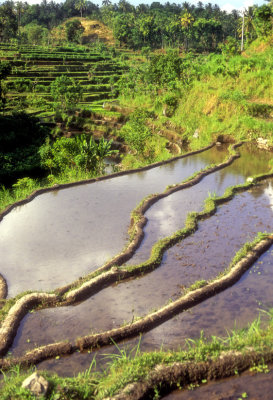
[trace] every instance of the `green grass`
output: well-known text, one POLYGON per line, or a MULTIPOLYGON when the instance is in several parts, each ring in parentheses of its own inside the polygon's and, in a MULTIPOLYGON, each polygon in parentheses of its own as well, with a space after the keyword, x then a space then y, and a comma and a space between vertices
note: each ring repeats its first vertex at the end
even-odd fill
MULTIPOLYGON (((260 316, 245 328, 240 330, 234 329, 225 337, 219 337, 213 336, 207 339, 201 331, 200 339, 187 339, 185 348, 177 351, 161 351, 146 353, 140 353, 140 343, 133 349, 127 351, 118 347, 118 354, 108 355, 109 363, 103 372, 96 371, 96 360, 93 360, 88 370, 79 374, 73 378, 63 378, 47 372, 41 374, 49 381, 51 390, 46 398, 51 400, 64 399, 102 399, 106 397, 112 397, 130 383, 147 380, 151 372, 159 365, 169 366, 174 363, 203 362, 210 360, 217 360, 219 356, 231 352, 244 354, 250 350, 261 354, 261 362, 257 364, 253 363, 251 372, 268 372, 268 366, 263 362, 262 353, 272 350, 273 336, 273 309, 267 313, 268 319, 266 326, 262 328, 260 316)), ((6 373, 0 389, 0 396, 2 400, 23 399, 34 399, 27 390, 20 389, 24 379, 34 371, 22 371, 18 365, 6 373)), ((234 372, 236 374, 236 364, 234 372)))
MULTIPOLYGON (((222 55, 211 54, 200 57, 199 76, 194 78, 188 87, 179 84, 178 104, 175 112, 168 120, 180 134, 183 139, 187 139, 193 150, 207 145, 219 135, 229 136, 237 141, 257 139, 259 137, 267 138, 272 145, 273 141, 273 112, 272 108, 273 84, 273 57, 272 46, 261 53, 255 52, 255 42, 252 49, 247 55, 238 55, 227 58, 222 55), (197 130, 198 138, 192 137, 197 130)), ((164 100, 164 96, 172 89, 165 88, 160 90, 155 102, 154 95, 144 94, 144 87, 141 92, 133 91, 120 96, 121 103, 125 106, 131 106, 132 108, 143 107, 155 113, 158 127, 164 128, 167 119, 162 115, 164 100)))

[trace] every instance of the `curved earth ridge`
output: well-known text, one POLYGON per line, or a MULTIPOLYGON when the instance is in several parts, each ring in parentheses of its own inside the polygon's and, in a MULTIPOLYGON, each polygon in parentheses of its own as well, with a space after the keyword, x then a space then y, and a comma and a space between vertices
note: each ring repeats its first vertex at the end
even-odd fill
MULTIPOLYGON (((19 304, 16 303, 9 311, 0 331, 1 344, 0 347, 0 353, 2 356, 6 353, 16 334, 17 329, 22 319, 28 312, 31 307, 39 306, 42 308, 59 305, 71 304, 76 301, 76 296, 72 299, 68 299, 68 301, 64 302, 60 295, 54 294, 49 301, 46 293, 35 293, 33 294, 24 296, 20 299, 19 304), (31 295, 35 300, 38 295, 39 301, 33 300, 34 305, 28 306, 28 302, 31 295), (15 314, 16 318, 12 318, 13 314, 15 314)), ((208 212, 195 213, 192 219, 193 226, 188 229, 187 235, 191 233, 197 229, 197 220, 207 217, 216 211, 216 204, 219 204, 229 200, 233 197, 235 193, 246 189, 253 185, 253 182, 244 185, 240 185, 237 187, 230 189, 230 193, 212 201, 213 205, 208 212)), ((83 287, 78 289, 79 292, 77 300, 79 301, 79 297, 86 296, 86 291, 88 291, 88 297, 92 291, 96 292, 104 287, 106 283, 110 284, 111 282, 116 280, 117 275, 114 275, 120 272, 117 267, 107 273, 88 283, 91 289, 87 288, 88 282, 83 287)), ((133 270, 121 270, 121 274, 124 274, 124 279, 132 275, 133 270)), ((167 239, 167 243, 163 243, 161 251, 163 255, 165 246, 171 246, 168 241, 173 242, 174 238, 172 237, 167 239)), ((148 266, 144 264, 140 268, 137 266, 139 273, 143 273, 143 269, 148 266)), ((266 178, 264 177, 272 176, 272 174, 256 178, 256 182, 266 178)), ((176 243, 179 238, 175 238, 176 243)))
MULTIPOLYGON (((201 149, 194 151, 178 156, 172 158, 168 160, 155 163, 149 165, 144 167, 119 172, 96 178, 93 178, 81 181, 64 184, 55 185, 52 187, 45 188, 36 190, 32 193, 25 199, 16 202, 9 206, 4 210, 0 214, 0 221, 16 207, 21 206, 30 202, 40 195, 49 192, 72 187, 85 184, 94 183, 100 181, 106 180, 125 175, 130 174, 136 173, 144 171, 168 164, 179 159, 181 159, 197 154, 204 152, 215 146, 214 142, 209 145, 201 149)), ((113 262, 108 264, 107 262, 105 266, 101 267, 103 272, 103 270, 111 269, 111 265, 120 263, 127 261, 130 257, 130 256, 126 258, 127 252, 123 250, 122 254, 114 258, 113 262)), ((8 286, 6 280, 3 275, 0 274, 0 300, 6 298, 8 294, 8 286)), ((81 279, 71 283, 55 290, 55 292, 59 294, 63 294, 76 285, 78 285, 81 283, 81 279)), ((129 243, 128 248, 129 254, 135 251, 139 245, 135 245, 135 243, 129 243)), ((101 269, 97 269, 96 272, 100 270, 101 269)), ((134 229, 134 227, 130 229, 134 229)))
MULTIPOLYGON (((129 384, 115 396, 111 397, 111 400, 126 400, 154 399, 156 394, 165 395, 173 390, 177 389, 177 384, 183 388, 191 384, 201 383, 203 380, 207 381, 231 377, 235 375, 235 371, 240 374, 253 366, 263 363, 268 364, 273 362, 273 351, 256 352, 249 350, 245 352, 231 352, 227 354, 221 354, 217 360, 211 360, 200 362, 176 362, 170 365, 157 365, 150 373, 145 380, 129 384), (155 394, 155 387, 157 390, 155 394)), ((110 400, 108 397, 103 400, 110 400)))
MULTIPOLYGON (((45 306, 51 306, 57 303, 61 300, 60 296, 53 294, 49 299, 49 295, 45 293, 36 293, 27 295, 20 299, 10 311, 0 331, 0 336, 3 344, 0 355, 4 354, 15 332, 16 333, 17 328, 21 320, 31 307, 39 305, 43 307, 45 306)), ((252 185, 248 184, 234 189, 232 190, 233 194, 225 197, 226 198, 220 198, 215 201, 219 204, 232 198, 235 192, 245 190, 252 185)), ((124 275, 124 279, 127 279, 126 273, 132 274, 132 271, 128 270, 121 271, 124 275)), ((56 348, 52 345, 48 345, 38 349, 44 349, 51 348, 50 353, 52 353, 52 348, 56 348)), ((258 177, 256 181, 264 179, 273 174, 258 177)), ((114 273, 119 272, 117 268, 113 268, 110 272, 114 273)), ((76 346, 77 348, 86 346, 83 344, 79 345, 80 341, 76 346)), ((75 347, 71 345, 69 352, 75 350, 75 347)), ((199 218, 204 218, 204 214, 200 213, 199 218)), ((222 164, 221 164, 214 168, 219 168, 222 164)), ((44 352, 39 350, 39 354, 44 352)), ((29 356, 30 356, 32 352, 28 352, 29 356)), ((205 216, 211 215, 211 211, 210 213, 205 216)), ((196 220, 198 218, 195 216, 196 220)), ((174 188, 178 190, 180 189, 174 188)), ((63 305, 64 303, 60 304, 63 305)), ((66 350, 67 353, 67 347, 66 350)))
MULTIPOLYGON (((134 220, 133 228, 137 233, 124 252, 115 257, 104 266, 98 269, 88 277, 85 277, 89 281, 83 283, 83 278, 64 287, 55 290, 54 296, 49 298, 46 293, 34 293, 21 296, 11 308, 1 326, 0 331, 0 355, 3 356, 8 350, 16 334, 20 322, 31 308, 38 307, 42 308, 72 304, 85 298, 89 297, 106 286, 118 280, 123 280, 141 273, 149 272, 160 264, 164 251, 171 246, 196 229, 197 223, 195 222, 187 231, 186 235, 184 232, 174 238, 167 239, 164 244, 160 249, 158 256, 149 263, 137 269, 120 271, 115 267, 107 273, 102 272, 108 270, 114 265, 117 265, 117 260, 122 260, 125 254, 132 256, 139 245, 143 236, 143 228, 147 222, 144 213, 149 207, 161 198, 198 183, 202 178, 210 173, 214 172, 231 164, 237 158, 241 156, 238 153, 229 157, 227 161, 218 165, 199 172, 194 178, 185 183, 179 184, 174 187, 172 187, 161 194, 149 196, 141 204, 136 210, 140 220, 136 218, 134 220), (71 289, 79 285, 81 286, 73 290, 69 293, 71 289), (98 277, 93 276, 99 273, 103 273, 98 277), (29 300, 32 294, 32 301, 29 300)), ((232 146, 232 150, 241 145, 241 142, 232 146)), ((3 277, 3 284, 7 285, 3 277)))
MULTIPOLYGON (((179 184, 173 185, 162 193, 147 196, 140 204, 136 209, 132 211, 131 226, 130 230, 132 239, 122 252, 113 258, 88 276, 80 280, 76 281, 61 288, 56 289, 55 292, 60 295, 64 295, 71 290, 80 285, 83 287, 83 292, 86 291, 87 285, 82 281, 90 280, 113 267, 120 266, 130 259, 140 245, 144 235, 143 229, 147 223, 147 219, 144 215, 147 210, 154 204, 161 199, 181 190, 185 189, 197 184, 206 176, 230 165, 236 159, 240 157, 239 153, 229 156, 228 160, 215 166, 209 167, 207 169, 199 171, 194 177, 187 181, 179 184)), ((232 146, 232 151, 244 144, 241 142, 232 146)), ((109 285, 113 282, 110 278, 109 285)), ((67 296, 65 300, 70 301, 67 296)), ((171 245, 176 244, 173 241, 171 245)), ((164 247, 165 251, 168 247, 164 247)), ((108 276, 107 275, 106 281, 107 283, 108 276)))
MULTIPOLYGON (((214 280, 202 287, 191 291, 178 299, 154 312, 149 314, 141 319, 121 327, 97 334, 93 334, 79 338, 74 343, 66 342, 67 341, 42 346, 27 352, 23 356, 15 358, 16 357, 2 358, 0 361, 0 369, 5 370, 18 363, 23 366, 28 366, 32 364, 36 364, 46 359, 55 357, 86 349, 92 350, 107 345, 135 336, 152 329, 180 313, 209 298, 231 286, 239 280, 244 273, 259 257, 263 253, 273 244, 273 233, 264 239, 257 244, 238 262, 223 276, 214 280)), ((36 297, 40 294, 29 294, 28 301, 32 304, 42 299, 36 297)), ((17 312, 20 312, 18 307, 17 312)))
MULTIPOLYGON (((134 238, 122 252, 91 274, 84 278, 85 281, 88 277, 90 278, 97 274, 110 269, 114 265, 120 265, 129 260, 139 246, 143 237, 143 229, 147 221, 143 214, 156 202, 162 198, 168 196, 173 193, 198 183, 204 176, 216 171, 217 169, 208 168, 205 172, 199 171, 193 179, 185 183, 179 184, 169 189, 167 188, 162 194, 150 195, 142 201, 141 206, 133 210, 132 214, 136 213, 136 215, 131 217, 131 226, 130 230, 134 232, 134 238), (138 221, 136 216, 140 217, 142 221, 138 221)), ((169 160, 153 164, 149 166, 137 169, 117 173, 93 179, 66 184, 60 185, 50 188, 40 189, 35 191, 26 199, 16 202, 0 213, 0 223, 4 216, 11 212, 13 208, 27 203, 31 201, 39 195, 44 193, 87 183, 92 183, 101 180, 111 179, 112 178, 123 175, 150 169, 169 163, 173 161, 206 151, 216 145, 213 143, 205 148, 176 157, 169 160)), ((57 294, 62 295, 72 288, 81 284, 83 280, 82 278, 62 287, 54 290, 57 294)), ((4 277, 0 273, 0 299, 3 299, 7 297, 8 289, 7 283, 4 277)), ((223 163, 218 165, 219 169, 222 168, 230 164, 223 163)), ((232 146, 233 149, 242 145, 242 143, 239 143, 232 146)), ((238 154, 230 161, 231 157, 228 161, 233 162, 240 155, 238 154)))

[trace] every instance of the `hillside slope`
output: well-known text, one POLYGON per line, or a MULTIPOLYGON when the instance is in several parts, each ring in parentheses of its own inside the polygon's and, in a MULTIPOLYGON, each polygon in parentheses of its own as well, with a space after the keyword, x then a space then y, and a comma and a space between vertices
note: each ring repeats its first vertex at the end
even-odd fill
POLYGON ((105 25, 101 21, 87 19, 87 18, 74 17, 67 20, 52 30, 52 34, 57 40, 65 39, 65 24, 69 21, 76 19, 79 20, 85 29, 82 36, 82 43, 85 44, 99 41, 111 46, 115 43, 113 35, 112 30, 105 25))
MULTIPOLYGON (((157 97, 155 102, 152 92, 139 91, 137 95, 130 96, 129 92, 119 97, 123 104, 133 104, 136 108, 140 106, 147 108, 157 116, 153 121, 161 135, 168 126, 190 144, 192 148, 199 148, 222 136, 226 141, 266 139, 271 146, 273 142, 273 43, 272 37, 265 40, 257 40, 241 55, 214 54, 204 55, 191 59, 186 71, 188 82, 183 83, 183 78, 176 78, 171 84, 157 88, 157 97), (167 96, 177 99, 175 109, 169 116, 165 114, 167 96)), ((142 77, 145 80, 144 73, 142 77)))

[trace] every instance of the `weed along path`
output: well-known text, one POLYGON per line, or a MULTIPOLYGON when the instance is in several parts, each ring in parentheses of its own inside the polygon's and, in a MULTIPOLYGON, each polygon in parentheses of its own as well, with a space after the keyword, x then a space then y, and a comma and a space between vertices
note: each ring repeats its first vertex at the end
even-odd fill
MULTIPOLYGON (((257 317, 259 307, 267 309, 273 306, 270 296, 272 286, 273 224, 273 174, 270 170, 271 153, 257 150, 251 144, 245 144, 240 148, 241 158, 225 146, 216 147, 149 169, 44 193, 6 214, 0 223, 1 251, 0 271, 7 280, 9 297, 0 312, 0 369, 5 370, 19 363, 24 367, 32 364, 67 375, 86 369, 96 353, 100 366, 102 354, 119 352, 113 341, 118 343, 121 349, 134 347, 142 333, 141 350, 174 349, 185 345, 185 338, 198 338, 202 330, 206 336, 226 334, 226 329, 233 329, 236 319, 242 327, 257 317), (28 294, 20 293, 27 289, 39 291, 28 294), (256 178, 245 179, 255 175, 261 175, 256 178), (11 298, 19 293, 18 299, 11 298)), ((207 363, 202 371, 211 370, 207 363)))
MULTIPOLYGON (((153 310, 158 309, 169 301, 178 299, 183 292, 183 288, 187 288, 196 281, 214 279, 230 264, 236 253, 247 241, 252 241, 259 231, 270 231, 273 227, 273 180, 271 179, 248 191, 236 195, 234 199, 219 207, 216 213, 210 218, 200 222, 196 232, 171 248, 165 254, 161 266, 151 273, 137 279, 127 281, 107 288, 79 305, 41 310, 27 315, 21 325, 13 345, 12 351, 15 355, 23 353, 34 346, 41 346, 56 341, 68 340, 73 341, 78 337, 87 335, 91 332, 107 331, 122 325, 126 321, 130 323, 140 316, 146 315, 153 310)), ((190 323, 183 327, 175 321, 165 322, 172 326, 167 334, 164 324, 143 336, 143 346, 146 342, 146 336, 150 338, 147 343, 153 344, 158 349, 167 339, 167 346, 174 348, 181 343, 181 338, 185 339, 194 325, 195 333, 203 329, 198 322, 190 323)), ((225 332, 225 327, 219 315, 218 323, 225 332)), ((217 329, 217 316, 212 326, 217 329)), ((261 279, 261 286, 260 291, 263 291, 263 284, 261 279)), ((203 321, 200 315, 196 321, 203 321)), ((204 317, 211 313, 205 312, 204 317)), ((215 316, 220 314, 214 311, 215 316)), ((272 257, 267 259, 272 262, 272 257)), ((246 293, 242 291, 242 297, 246 293)), ((184 316, 178 316, 183 320, 184 316)), ((241 305, 243 302, 238 298, 241 305)))
POLYGON ((128 229, 130 222, 130 213, 141 199, 151 193, 162 192, 169 185, 181 182, 197 171, 213 163, 215 159, 223 161, 227 153, 227 148, 219 149, 215 146, 211 149, 188 157, 182 158, 158 167, 134 173, 63 190, 55 190, 39 196, 30 202, 14 209, 4 217, 0 224, 0 270, 8 283, 8 296, 12 297, 25 290, 51 290, 57 287, 67 284, 97 268, 122 249, 128 239, 128 229))

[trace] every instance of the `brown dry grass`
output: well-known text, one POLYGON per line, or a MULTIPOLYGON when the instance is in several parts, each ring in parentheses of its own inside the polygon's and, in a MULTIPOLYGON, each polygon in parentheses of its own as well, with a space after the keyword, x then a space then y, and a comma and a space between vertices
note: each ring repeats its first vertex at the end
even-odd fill
POLYGON ((110 45, 114 45, 115 43, 114 37, 111 29, 110 29, 105 25, 101 22, 96 20, 90 20, 83 18, 78 18, 81 22, 85 29, 83 36, 84 41, 87 39, 93 41, 95 37, 95 39, 102 41, 110 45))
POLYGON ((203 109, 203 113, 207 115, 211 114, 219 105, 219 100, 217 95, 212 95, 207 101, 203 109))
POLYGON ((100 41, 106 44, 110 45, 114 45, 115 43, 114 37, 112 31, 105 25, 101 22, 96 20, 91 20, 84 18, 76 17, 68 19, 57 27, 52 29, 51 33, 54 39, 59 40, 65 40, 65 29, 64 29, 66 22, 76 19, 80 20, 81 23, 85 29, 82 36, 82 42, 85 44, 92 42, 100 41))

